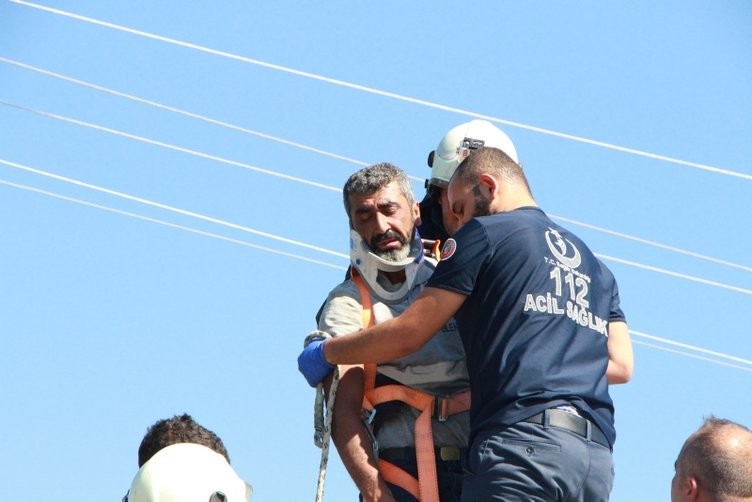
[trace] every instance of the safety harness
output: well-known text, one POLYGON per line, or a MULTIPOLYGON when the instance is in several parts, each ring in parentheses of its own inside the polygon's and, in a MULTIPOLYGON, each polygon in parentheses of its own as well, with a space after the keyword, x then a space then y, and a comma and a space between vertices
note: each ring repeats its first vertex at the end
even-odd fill
MULTIPOLYGON (((431 417, 437 417, 439 421, 445 421, 449 416, 468 410, 470 406, 470 391, 468 390, 446 397, 437 397, 406 385, 392 384, 376 386, 376 364, 370 363, 364 365, 364 390, 363 411, 371 428, 376 406, 387 402, 398 401, 406 404, 421 412, 416 420, 414 433, 417 470, 418 474, 417 478, 403 469, 384 459, 378 459, 378 469, 385 480, 404 489, 421 502, 439 502, 439 498, 435 454, 431 417)), ((361 298, 363 323, 364 329, 374 324, 371 295, 362 277, 352 268, 352 279, 358 290, 361 298)), ((438 241, 432 245, 434 255, 439 258, 438 241)), ((374 440, 374 453, 378 456, 378 446, 374 440)), ((369 428, 369 432, 373 436, 373 432, 369 428)))

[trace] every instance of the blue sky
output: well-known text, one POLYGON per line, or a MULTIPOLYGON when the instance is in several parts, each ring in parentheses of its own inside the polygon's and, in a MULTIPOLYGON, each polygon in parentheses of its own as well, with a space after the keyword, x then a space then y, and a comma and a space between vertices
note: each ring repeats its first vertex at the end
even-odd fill
MULTIPOLYGON (((186 411, 223 438, 237 472, 255 486, 254 501, 313 500, 320 456, 312 441, 312 391, 297 372, 295 360, 324 296, 341 278, 347 263, 347 225, 339 190, 349 174, 366 163, 391 160, 413 176, 416 195, 423 196, 427 154, 450 127, 479 115, 495 121, 512 138, 542 209, 582 236, 615 272, 635 344, 636 369, 632 383, 611 390, 617 410, 616 479, 612 501, 667 500, 675 457, 686 436, 710 413, 751 425, 752 344, 748 318, 752 307, 752 162, 752 8, 747 1, 581 2, 380 2, 375 4, 272 2, 110 2, 47 0, 44 4, 0 0, 0 360, 2 501, 24 492, 30 500, 119 500, 137 470, 136 451, 146 427, 158 419, 186 411)), ((338 459, 330 462, 325 501, 354 501, 357 495, 338 459)))

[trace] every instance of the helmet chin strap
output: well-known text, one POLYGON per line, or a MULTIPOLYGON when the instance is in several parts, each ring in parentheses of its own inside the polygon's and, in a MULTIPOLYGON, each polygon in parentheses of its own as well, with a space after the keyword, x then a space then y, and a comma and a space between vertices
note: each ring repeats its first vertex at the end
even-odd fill
POLYGON ((355 230, 351 229, 350 234, 350 254, 351 262, 371 290, 379 297, 387 301, 399 301, 406 297, 414 282, 420 263, 423 259, 423 246, 416 228, 410 243, 410 251, 407 257, 398 261, 390 261, 374 253, 363 239, 355 230), (405 281, 393 290, 386 290, 377 279, 380 272, 395 272, 405 270, 406 277, 405 281))

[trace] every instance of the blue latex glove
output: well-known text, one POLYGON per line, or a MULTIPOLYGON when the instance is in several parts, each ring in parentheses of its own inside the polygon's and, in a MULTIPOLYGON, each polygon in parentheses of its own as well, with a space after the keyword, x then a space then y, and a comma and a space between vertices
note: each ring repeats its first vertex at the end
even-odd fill
POLYGON ((319 339, 317 340, 312 340, 304 349, 298 357, 298 369, 306 379, 310 386, 314 387, 324 379, 335 367, 335 366, 326 361, 323 350, 324 340, 319 339))

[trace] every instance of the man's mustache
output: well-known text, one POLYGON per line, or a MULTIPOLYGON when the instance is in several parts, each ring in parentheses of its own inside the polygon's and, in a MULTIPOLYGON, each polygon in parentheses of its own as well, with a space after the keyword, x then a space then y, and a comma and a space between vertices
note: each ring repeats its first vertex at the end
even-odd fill
POLYGON ((373 237, 371 241, 371 248, 376 249, 381 242, 391 240, 397 240, 400 244, 405 245, 407 241, 405 237, 398 233, 390 229, 384 233, 373 237))

